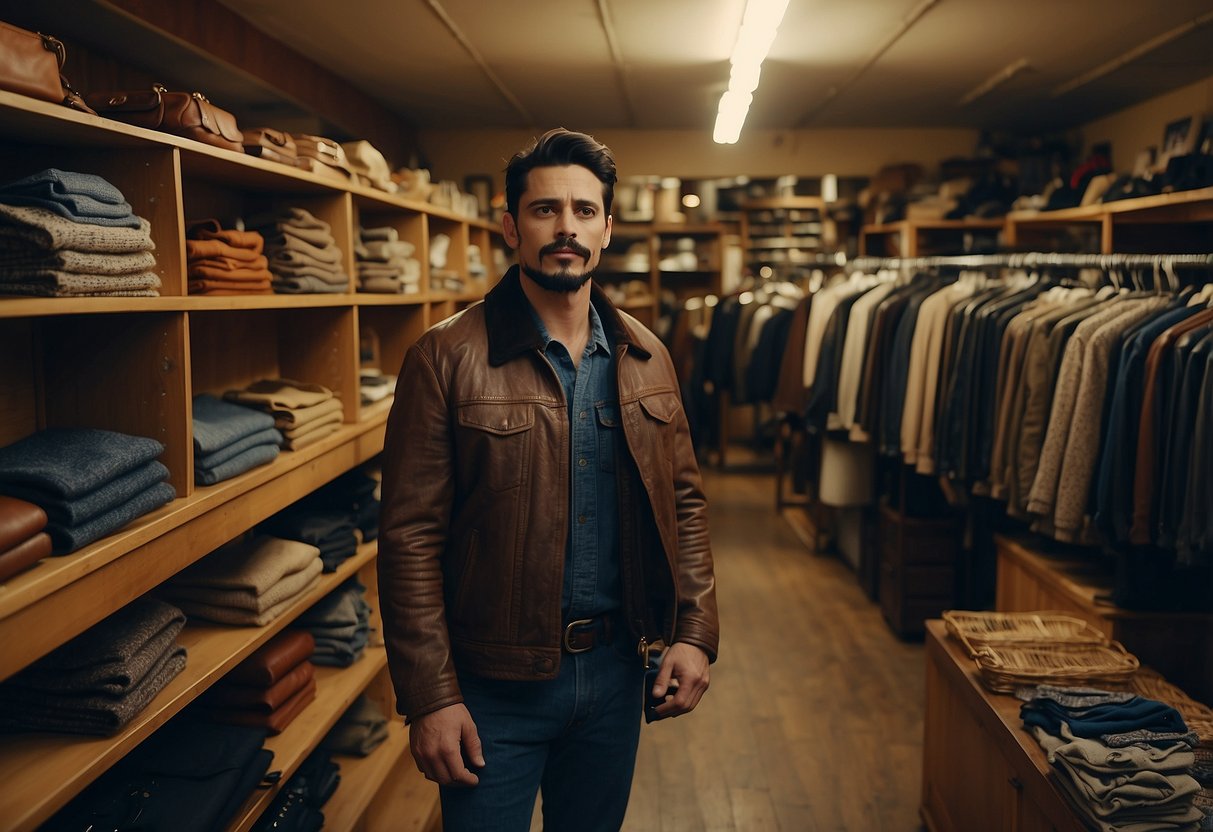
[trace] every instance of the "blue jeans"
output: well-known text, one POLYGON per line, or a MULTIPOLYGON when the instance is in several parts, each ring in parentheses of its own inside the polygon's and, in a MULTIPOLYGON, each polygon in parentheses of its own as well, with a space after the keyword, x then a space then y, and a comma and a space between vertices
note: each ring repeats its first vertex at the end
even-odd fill
POLYGON ((544 829, 548 832, 608 830, 614 832, 622 826, 630 792, 641 725, 643 670, 634 645, 623 639, 581 654, 563 656, 557 679, 545 681, 503 681, 460 675, 462 693, 482 743, 485 762, 476 787, 442 787, 440 791, 444 832, 528 832, 538 790, 542 788, 544 829))

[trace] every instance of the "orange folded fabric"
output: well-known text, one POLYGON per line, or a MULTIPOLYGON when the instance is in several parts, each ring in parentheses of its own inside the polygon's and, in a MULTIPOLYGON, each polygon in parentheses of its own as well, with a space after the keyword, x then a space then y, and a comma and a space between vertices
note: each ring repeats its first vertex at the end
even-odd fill
POLYGON ((262 256, 264 241, 256 248, 234 246, 224 241, 212 239, 207 240, 187 239, 186 244, 187 260, 193 260, 217 257, 228 257, 245 262, 253 261, 262 256))
POLYGON ((217 280, 229 282, 273 280, 272 274, 265 268, 256 269, 252 268, 232 269, 221 268, 209 265, 204 262, 190 262, 188 269, 188 279, 217 280))
POLYGON ((203 265, 214 268, 231 270, 244 269, 268 269, 268 260, 265 255, 259 255, 251 260, 245 260, 229 257, 210 257, 192 258, 188 261, 190 265, 203 265))
POLYGON ((272 294, 272 284, 268 281, 261 282, 253 281, 234 281, 230 282, 214 280, 190 280, 187 285, 189 294, 228 295, 272 294))

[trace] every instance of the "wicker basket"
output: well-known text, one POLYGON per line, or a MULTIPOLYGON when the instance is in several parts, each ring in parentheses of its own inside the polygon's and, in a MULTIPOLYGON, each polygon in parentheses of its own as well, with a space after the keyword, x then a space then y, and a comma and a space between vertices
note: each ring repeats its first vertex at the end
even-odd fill
POLYGON ((1075 645, 1092 645, 1107 644, 1108 638, 1084 620, 1058 612, 978 612, 953 610, 944 612, 942 616, 949 634, 961 642, 973 658, 982 647, 1006 645, 1064 647, 1075 645))
POLYGON ((974 656, 983 684, 992 691, 1010 693, 1019 687, 1046 684, 1062 686, 1092 686, 1115 689, 1127 688, 1140 665, 1136 657, 1129 653, 1119 642, 1112 641, 1105 644, 1076 644, 1057 649, 1051 645, 1021 645, 1017 644, 989 645, 982 648, 974 656))
POLYGON ((1189 697, 1183 690, 1168 682, 1158 672, 1144 667, 1133 677, 1132 690, 1141 696, 1168 704, 1180 712, 1189 729, 1197 734, 1203 747, 1213 747, 1213 709, 1189 697))

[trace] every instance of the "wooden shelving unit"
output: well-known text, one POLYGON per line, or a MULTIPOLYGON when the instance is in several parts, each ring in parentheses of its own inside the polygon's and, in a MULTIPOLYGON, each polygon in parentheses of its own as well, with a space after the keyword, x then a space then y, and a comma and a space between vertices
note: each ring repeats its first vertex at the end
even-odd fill
POLYGON ((893 223, 866 225, 860 230, 860 254, 874 256, 916 257, 926 254, 957 254, 966 251, 966 238, 976 234, 997 234, 1005 226, 1002 219, 964 219, 960 220, 929 220, 925 221, 905 220, 893 223))
MULTIPOLYGON (((7 678, 289 504, 381 452, 390 400, 363 406, 359 397, 360 340, 374 331, 378 367, 392 373, 425 328, 481 298, 489 282, 470 280, 467 246, 477 245, 491 270, 491 250, 502 245, 500 232, 489 223, 363 187, 346 186, 288 167, 0 91, 0 181, 10 181, 50 167, 101 175, 121 189, 137 214, 150 220, 162 290, 159 298, 0 298, 0 389, 0 447, 50 427, 95 427, 155 438, 167 447, 162 457, 178 495, 171 503, 69 556, 47 559, 0 586, 0 680, 7 678), (210 216, 228 217, 297 204, 329 222, 351 280, 346 292, 330 295, 191 298, 186 292, 185 221, 210 216), (284 377, 325 384, 344 403, 344 423, 337 432, 299 452, 283 451, 275 461, 213 486, 194 485, 191 401, 200 392, 220 393, 263 377, 284 377), (428 286, 428 240, 438 231, 452 237, 450 265, 468 281, 466 292, 372 295, 355 292, 353 244, 359 225, 388 224, 415 247, 428 286)), ((375 545, 370 543, 271 624, 262 628, 189 625, 180 639, 188 648, 188 667, 119 735, 103 738, 34 734, 0 737, 0 772, 8 778, 0 800, 0 824, 7 830, 34 829, 264 642, 349 576, 358 576, 376 608, 375 545)), ((281 735, 270 740, 277 769, 292 773, 357 695, 365 692, 389 711, 393 705, 382 646, 373 644, 352 668, 320 671, 317 700, 281 735)), ((406 732, 395 722, 391 740, 365 760, 349 761, 354 782, 344 785, 332 811, 341 828, 356 828, 394 789, 419 777, 403 752, 406 732)), ((414 783, 415 799, 393 818, 397 827, 423 829, 435 822, 437 791, 414 783)), ((272 798, 272 790, 253 797, 231 828, 249 829, 272 798)))

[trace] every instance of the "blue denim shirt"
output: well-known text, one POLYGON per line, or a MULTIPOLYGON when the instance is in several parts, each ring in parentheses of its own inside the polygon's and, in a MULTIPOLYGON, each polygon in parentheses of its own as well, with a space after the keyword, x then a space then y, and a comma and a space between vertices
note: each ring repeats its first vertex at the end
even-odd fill
POLYGON ((530 312, 544 341, 544 354, 559 377, 568 407, 571 441, 570 530, 566 546, 562 606, 565 621, 595 616, 620 607, 622 594, 619 557, 618 492, 615 470, 616 443, 622 440, 619 408, 613 356, 598 313, 591 304, 589 311, 591 334, 579 365, 575 367, 566 346, 552 338, 533 307, 530 312))

